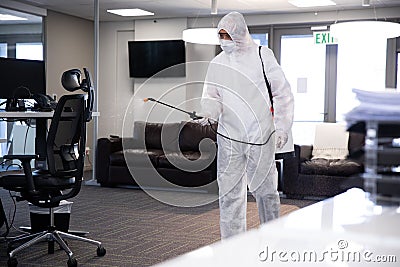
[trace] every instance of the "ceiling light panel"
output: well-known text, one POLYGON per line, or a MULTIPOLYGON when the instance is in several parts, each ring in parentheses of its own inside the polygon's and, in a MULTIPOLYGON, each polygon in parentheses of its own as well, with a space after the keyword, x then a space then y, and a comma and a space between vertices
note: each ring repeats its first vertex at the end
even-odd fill
POLYGON ((107 12, 121 16, 126 16, 124 17, 133 16, 150 16, 154 15, 154 13, 144 10, 136 8, 132 9, 108 9, 107 12))

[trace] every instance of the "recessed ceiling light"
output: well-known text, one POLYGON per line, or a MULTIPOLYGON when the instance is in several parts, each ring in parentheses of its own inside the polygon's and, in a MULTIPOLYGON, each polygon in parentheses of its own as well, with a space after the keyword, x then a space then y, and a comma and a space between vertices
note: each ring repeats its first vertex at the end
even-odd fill
POLYGON ((370 5, 370 0, 362 0, 362 6, 367 7, 371 6, 370 5))
POLYGON ((182 39, 186 42, 201 44, 218 45, 219 43, 217 28, 195 28, 191 29, 187 29, 183 31, 182 35, 182 39))
POLYGON ((325 6, 329 6, 336 5, 336 3, 330 0, 290 0, 289 3, 297 7, 312 7, 325 6))
POLYGON ((154 15, 154 13, 140 9, 136 8, 132 9, 111 9, 107 10, 107 12, 122 16, 147 16, 154 15))
POLYGON ((3 21, 15 21, 19 20, 19 21, 23 20, 27 20, 28 19, 12 15, 6 14, 0 14, 0 20, 3 21))

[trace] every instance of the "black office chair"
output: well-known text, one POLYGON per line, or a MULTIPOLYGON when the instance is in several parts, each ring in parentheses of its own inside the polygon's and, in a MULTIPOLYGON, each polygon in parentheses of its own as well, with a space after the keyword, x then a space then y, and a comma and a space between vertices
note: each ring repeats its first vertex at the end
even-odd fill
POLYGON ((97 246, 97 256, 104 256, 106 252, 101 242, 70 234, 56 230, 54 223, 54 208, 59 206, 60 201, 72 198, 78 194, 81 188, 83 176, 86 134, 87 111, 84 94, 76 94, 72 95, 65 95, 60 98, 53 116, 47 136, 47 156, 48 170, 31 171, 31 160, 35 159, 36 155, 7 155, 3 158, 20 160, 24 170, 24 174, 12 174, 4 176, 0 178, 0 186, 7 190, 20 192, 20 200, 26 200, 39 207, 45 208, 49 208, 50 216, 50 223, 49 228, 45 231, 28 235, 18 239, 14 240, 10 243, 8 266, 17 266, 18 263, 15 255, 22 250, 32 245, 41 241, 49 241, 48 252, 53 254, 54 250, 54 241, 66 252, 69 258, 67 262, 68 266, 77 266, 77 262, 71 250, 63 239, 66 238, 87 242, 97 246), (24 242, 30 240, 12 250, 16 243, 24 242))

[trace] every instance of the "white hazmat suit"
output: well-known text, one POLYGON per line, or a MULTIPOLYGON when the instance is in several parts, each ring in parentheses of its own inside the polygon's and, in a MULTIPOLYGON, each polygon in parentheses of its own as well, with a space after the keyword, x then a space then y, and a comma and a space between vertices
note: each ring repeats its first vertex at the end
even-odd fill
POLYGON ((218 135, 217 178, 219 189, 220 220, 221 238, 224 239, 245 231, 246 225, 247 186, 255 198, 258 206, 260 221, 264 223, 279 216, 280 201, 277 189, 278 178, 274 157, 276 144, 281 147, 286 143, 293 119, 293 97, 290 86, 286 79, 271 50, 263 46, 261 51, 265 69, 266 75, 271 85, 275 112, 273 117, 270 111, 270 102, 266 85, 263 74, 258 45, 252 40, 243 16, 236 12, 231 12, 222 18, 218 25, 218 33, 222 29, 228 33, 233 42, 221 40, 222 52, 211 61, 208 69, 201 102, 202 106, 202 115, 218 121, 218 132, 237 140, 259 144, 268 141, 265 145, 251 145, 233 141, 218 135))

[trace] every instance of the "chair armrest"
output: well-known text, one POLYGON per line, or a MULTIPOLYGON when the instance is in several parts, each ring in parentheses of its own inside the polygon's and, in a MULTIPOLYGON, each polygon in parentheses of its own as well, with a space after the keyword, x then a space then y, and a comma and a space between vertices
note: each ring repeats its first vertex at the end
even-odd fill
POLYGON ((122 139, 118 137, 113 137, 109 138, 102 138, 98 139, 96 149, 96 167, 95 172, 97 181, 102 184, 106 184, 109 180, 109 175, 110 155, 115 152, 122 150, 122 139))
POLYGON ((39 156, 37 155, 27 155, 23 154, 25 155, 4 155, 3 159, 12 160, 16 160, 14 159, 20 160, 23 168, 27 184, 28 190, 31 195, 35 195, 38 193, 35 188, 35 185, 33 179, 32 173, 31 164, 30 165, 31 160, 39 158, 39 156))
POLYGON ((121 151, 122 149, 122 138, 117 136, 110 136, 110 138, 107 138, 110 145, 110 153, 115 153, 113 152, 121 151))
POLYGON ((300 162, 303 162, 307 160, 310 160, 312 157, 313 146, 311 145, 303 145, 299 146, 299 156, 300 162))
POLYGON ((128 148, 139 148, 138 141, 131 137, 110 136, 110 138, 102 138, 98 139, 96 149, 96 167, 95 171, 97 182, 103 185, 107 185, 110 181, 109 177, 110 161, 110 155, 116 152, 121 151, 128 148))

